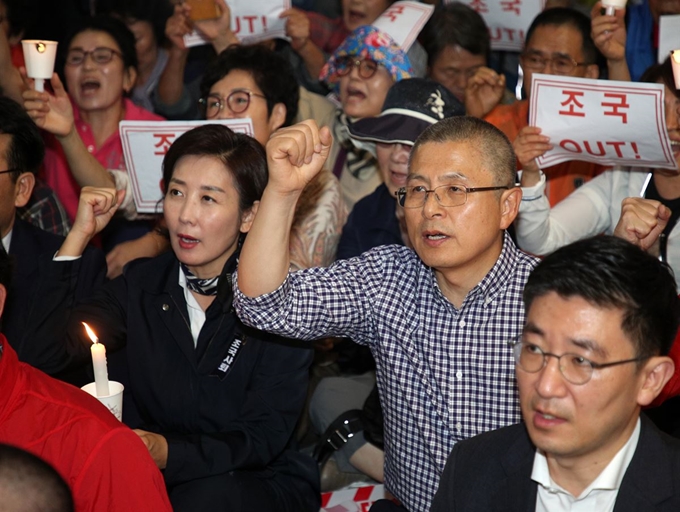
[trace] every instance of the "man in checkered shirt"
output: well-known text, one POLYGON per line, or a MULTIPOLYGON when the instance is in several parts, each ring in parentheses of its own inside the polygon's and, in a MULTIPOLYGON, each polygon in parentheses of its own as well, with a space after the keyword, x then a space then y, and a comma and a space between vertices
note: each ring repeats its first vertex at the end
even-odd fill
POLYGON ((537 260, 519 251, 505 232, 516 216, 522 191, 515 186, 515 155, 506 136, 489 124, 475 118, 455 117, 441 121, 424 131, 410 153, 408 186, 397 192, 413 250, 400 246, 380 246, 354 259, 335 262, 334 266, 288 273, 288 244, 295 203, 304 187, 323 165, 332 140, 326 127, 319 131, 311 120, 277 132, 266 145, 270 177, 254 222, 242 250, 237 277, 235 307, 244 323, 287 336, 311 340, 327 336, 345 336, 370 347, 376 361, 376 372, 385 424, 385 480, 387 487, 410 512, 428 511, 448 455, 456 441, 520 421, 512 352, 507 342, 522 331, 524 316, 521 294, 525 283, 537 260))

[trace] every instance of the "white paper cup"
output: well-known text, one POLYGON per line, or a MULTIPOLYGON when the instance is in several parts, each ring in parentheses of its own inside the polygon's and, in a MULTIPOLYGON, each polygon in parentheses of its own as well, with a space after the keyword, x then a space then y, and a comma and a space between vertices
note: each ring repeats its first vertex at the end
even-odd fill
POLYGON ((36 90, 40 91, 44 90, 44 80, 51 78, 54 70, 57 46, 57 41, 39 40, 22 40, 23 53, 28 77, 35 79, 36 90))
POLYGON ((123 393, 124 387, 121 383, 114 381, 109 381, 109 386, 110 394, 106 396, 96 396, 96 390, 95 383, 93 382, 81 387, 81 389, 98 399, 102 404, 106 406, 113 415, 120 421, 122 421, 123 399, 123 393))
POLYGON ((672 50, 670 53, 670 59, 672 67, 675 85, 676 89, 680 89, 680 50, 672 50))
POLYGON ((616 9, 622 9, 626 7, 627 0, 602 0, 602 6, 605 7, 607 15, 613 15, 616 9))

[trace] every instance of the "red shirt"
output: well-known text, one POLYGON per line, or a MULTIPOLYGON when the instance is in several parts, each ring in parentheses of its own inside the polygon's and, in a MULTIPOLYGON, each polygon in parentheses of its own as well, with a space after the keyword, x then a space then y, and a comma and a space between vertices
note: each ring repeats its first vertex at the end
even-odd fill
MULTIPOLYGON (((546 195, 552 207, 565 198, 579 186, 594 177, 602 173, 607 167, 584 161, 572 160, 543 169, 547 180, 546 195)), ((495 126, 507 136, 510 142, 514 142, 520 130, 528 125, 528 116, 529 104, 527 100, 523 100, 506 105, 498 105, 483 119, 495 126)), ((518 169, 522 168, 518 161, 518 169)))
POLYGON ((0 442, 16 446, 30 452, 51 464, 71 487, 77 512, 90 512, 172 511, 162 476, 139 437, 117 419, 94 398, 77 388, 54 379, 27 364, 19 362, 16 353, 0 334, 1 357, 0 363, 0 442))
MULTIPOLYGON (((48 134, 46 138, 46 154, 44 162, 44 171, 45 181, 54 191, 66 210, 71 222, 74 221, 79 199, 80 187, 72 175, 64 151, 55 136, 48 134)), ((118 130, 104 142, 101 147, 97 148, 91 128, 81 117, 79 109, 73 104, 75 126, 78 133, 87 148, 105 169, 126 170, 120 136, 118 130)), ((164 118, 135 105, 127 97, 124 101, 125 115, 124 120, 132 120, 155 121, 162 120, 164 118)))

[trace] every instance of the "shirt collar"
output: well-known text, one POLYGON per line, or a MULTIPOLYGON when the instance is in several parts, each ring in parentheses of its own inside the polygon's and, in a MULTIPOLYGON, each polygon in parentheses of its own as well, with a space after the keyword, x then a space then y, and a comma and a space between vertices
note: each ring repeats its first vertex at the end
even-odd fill
MULTIPOLYGON (((599 475, 576 499, 582 499, 589 495, 592 490, 610 490, 617 491, 620 487, 626 471, 634 455, 639 439, 641 427, 641 420, 638 418, 635 429, 628 440, 599 475)), ((553 489, 563 493, 570 494, 570 493, 554 482, 550 475, 546 457, 540 450, 536 450, 531 479, 546 489, 553 489)))
POLYGON ((516 267, 519 251, 506 230, 504 234, 502 250, 495 264, 482 280, 468 293, 463 303, 463 308, 470 301, 475 301, 482 300, 487 304, 493 301, 498 294, 504 290, 516 267))
POLYGON ((9 253, 10 249, 11 242, 12 236, 12 230, 10 230, 6 236, 2 238, 2 244, 6 252, 9 253))

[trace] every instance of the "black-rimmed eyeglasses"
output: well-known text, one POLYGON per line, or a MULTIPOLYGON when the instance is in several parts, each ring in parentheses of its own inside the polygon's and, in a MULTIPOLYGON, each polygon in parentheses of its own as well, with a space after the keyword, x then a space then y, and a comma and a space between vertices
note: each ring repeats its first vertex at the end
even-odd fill
POLYGON ((641 357, 604 363, 596 363, 575 353, 566 353, 559 355, 543 351, 538 345, 516 339, 510 342, 516 365, 524 371, 530 373, 537 373, 546 366, 548 357, 555 357, 558 361, 558 367, 563 377, 569 382, 576 385, 586 384, 592 377, 593 371, 629 363, 642 361, 649 358, 641 357))
POLYGON ((199 102, 205 109, 206 118, 215 118, 223 109, 226 104, 234 114, 244 113, 249 107, 251 96, 267 99, 264 95, 256 93, 243 89, 233 90, 225 99, 217 94, 211 94, 206 97, 199 100, 199 102))
POLYGON ((358 70, 359 76, 365 79, 369 79, 377 72, 379 65, 377 62, 371 59, 361 59, 354 56, 344 56, 337 59, 335 64, 337 73, 340 77, 348 75, 355 66, 358 70))
POLYGON ((442 185, 429 190, 424 186, 416 186, 402 187, 395 192, 399 204, 405 208, 419 208, 424 206, 430 193, 433 193, 439 205, 446 207, 453 207, 465 204, 467 199, 467 195, 470 193, 510 189, 508 186, 480 187, 471 188, 460 185, 442 185))
POLYGON ((93 61, 97 64, 107 64, 113 59, 114 55, 122 56, 121 52, 107 47, 98 47, 91 51, 87 51, 76 49, 69 50, 66 57, 65 65, 75 66, 80 65, 84 62, 88 55, 91 55, 93 61))
POLYGON ((9 169, 1 171, 0 170, 0 174, 13 173, 18 171, 18 169, 9 169))

